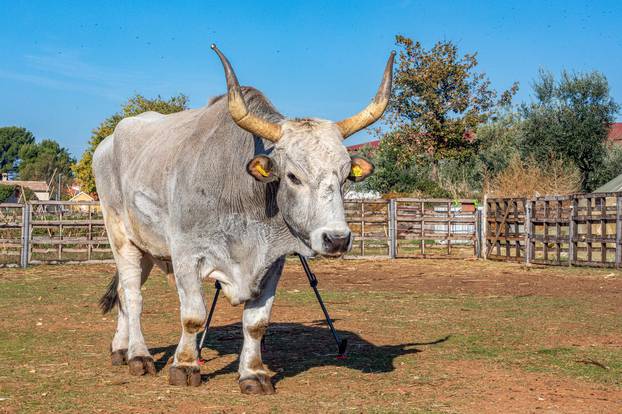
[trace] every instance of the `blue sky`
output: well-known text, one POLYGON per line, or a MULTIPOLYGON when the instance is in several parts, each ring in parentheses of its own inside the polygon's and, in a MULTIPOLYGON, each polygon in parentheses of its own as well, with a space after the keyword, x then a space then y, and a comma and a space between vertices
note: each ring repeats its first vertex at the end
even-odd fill
MULTIPOLYGON (((286 116, 313 116, 337 120, 357 112, 374 96, 387 55, 394 47, 394 35, 399 33, 420 41, 428 48, 441 39, 455 41, 463 53, 478 51, 479 69, 487 73, 496 89, 506 89, 516 80, 522 85, 515 102, 530 100, 530 86, 539 69, 583 71, 599 70, 608 77, 614 99, 622 103, 622 1, 549 1, 480 1, 447 2, 435 1, 231 1, 20 1, 0 0, 0 126, 17 125, 33 130, 38 139, 53 138, 79 158, 90 137, 90 131, 134 93, 168 96, 182 92, 190 97, 192 108, 204 105, 210 97, 224 92, 225 84, 220 63, 208 46, 215 41, 233 63, 241 83, 260 88, 286 116)), ((366 131, 349 138, 348 144, 369 140, 366 131)))

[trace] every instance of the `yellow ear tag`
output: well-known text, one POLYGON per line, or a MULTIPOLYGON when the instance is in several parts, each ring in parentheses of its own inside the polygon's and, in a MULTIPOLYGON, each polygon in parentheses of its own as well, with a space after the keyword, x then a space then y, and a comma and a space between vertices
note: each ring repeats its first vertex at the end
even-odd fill
POLYGON ((260 163, 256 164, 255 168, 259 174, 263 176, 263 177, 267 177, 271 174, 265 170, 260 163))
POLYGON ((363 168, 358 165, 353 165, 351 169, 351 172, 354 177, 361 177, 363 174, 363 168))

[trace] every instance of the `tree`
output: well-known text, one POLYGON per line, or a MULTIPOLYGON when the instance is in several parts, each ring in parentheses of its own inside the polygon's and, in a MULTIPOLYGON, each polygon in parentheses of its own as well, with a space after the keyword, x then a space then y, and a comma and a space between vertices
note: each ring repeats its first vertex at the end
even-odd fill
POLYGON ((496 116, 494 120, 480 126, 477 133, 478 147, 478 152, 477 156, 482 163, 482 169, 481 173, 489 177, 493 177, 508 167, 510 163, 516 156, 520 156, 520 148, 523 136, 523 123, 519 113, 512 111, 503 111, 496 116))
POLYGON ((400 162, 400 151, 399 146, 394 144, 395 134, 389 133, 381 140, 378 150, 374 152, 368 151, 366 155, 364 147, 362 153, 372 159, 375 165, 375 173, 362 183, 364 188, 386 194, 390 192, 416 194, 438 197, 445 197, 450 195, 439 187, 437 183, 430 179, 430 163, 425 161, 425 157, 414 157, 400 162))
POLYGON ((594 188, 590 189, 592 190, 608 182, 622 173, 622 149, 619 145, 608 143, 606 146, 606 154, 602 166, 594 173, 594 188))
POLYGON ((428 154, 432 163, 431 176, 433 181, 438 181, 438 163, 443 158, 458 158, 470 155, 477 151, 477 142, 474 138, 478 126, 488 120, 500 106, 508 105, 519 87, 516 83, 497 99, 497 92, 491 88, 489 80, 481 73, 475 71, 477 64, 476 54, 459 55, 457 46, 450 41, 437 43, 429 50, 425 50, 421 44, 398 34, 396 44, 400 49, 398 66, 395 73, 393 95, 388 111, 388 120, 394 132, 393 144, 399 148, 399 162, 407 161, 416 155, 428 154))
POLYGON ((16 188, 16 187, 17 186, 0 184, 0 203, 4 203, 8 199, 15 194, 16 188))
MULTIPOLYGON (((20 160, 19 171, 19 178, 22 180, 37 180, 49 182, 54 178, 61 174, 61 188, 63 188, 72 181, 73 177, 71 166, 75 161, 66 149, 60 146, 56 141, 50 140, 44 140, 39 143, 35 143, 27 144, 21 147, 19 155, 20 160)), ((57 179, 53 179, 53 187, 57 185, 57 179)))
POLYGON ((609 129, 619 108, 610 95, 608 82, 605 76, 598 72, 576 74, 563 71, 558 82, 550 72, 542 71, 533 86, 536 101, 529 105, 523 105, 522 110, 525 120, 522 147, 523 157, 532 156, 542 164, 546 164, 551 155, 561 157, 573 162, 581 170, 582 190, 589 191, 598 186, 598 170, 604 165, 607 154, 606 143, 609 129))
POLYGON ((34 143, 35 139, 33 134, 31 132, 24 128, 12 126, 13 127, 4 127, 0 128, 0 173, 13 172, 16 170, 19 157, 20 148, 24 145, 34 143))
POLYGON ((178 112, 187 109, 188 99, 185 95, 180 94, 167 99, 163 99, 159 96, 154 99, 150 99, 146 98, 141 95, 136 95, 128 100, 122 107, 121 111, 104 120, 97 128, 93 130, 88 149, 84 153, 81 159, 73 167, 73 171, 82 190, 87 193, 96 194, 95 182, 92 170, 92 162, 93 154, 98 145, 108 136, 112 134, 117 124, 124 118, 138 115, 144 112, 151 111, 167 114, 178 112))

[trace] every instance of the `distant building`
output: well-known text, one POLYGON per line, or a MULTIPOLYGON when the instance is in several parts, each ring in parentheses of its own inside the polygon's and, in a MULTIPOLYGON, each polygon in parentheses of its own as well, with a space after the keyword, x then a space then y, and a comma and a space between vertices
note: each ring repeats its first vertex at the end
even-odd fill
POLYGON ((2 173, 0 185, 12 186, 16 187, 16 193, 4 202, 17 202, 21 201, 24 190, 24 188, 30 189, 38 200, 42 201, 46 201, 50 199, 49 188, 45 181, 35 181, 15 180, 11 180, 8 173, 2 173))
POLYGON ((622 191, 622 174, 621 174, 593 191, 593 193, 599 193, 618 192, 622 191))
MULTIPOLYGON (((71 202, 89 202, 96 201, 92 196, 82 191, 81 191, 68 200, 71 202)), ((76 211, 89 212, 89 205, 85 204, 81 205, 79 204, 71 207, 71 209, 76 211)), ((99 211, 100 207, 98 205, 94 207, 91 207, 92 211, 99 211)))
POLYGON ((363 148, 367 146, 368 146, 375 150, 379 147, 380 141, 378 140, 373 140, 375 141, 370 141, 365 143, 352 145, 347 147, 348 152, 352 153, 358 151, 363 148))
POLYGON ((91 201, 95 201, 95 199, 90 195, 82 191, 81 191, 74 195, 71 199, 70 197, 69 201, 74 202, 78 202, 85 201, 89 202, 91 201))
POLYGON ((613 143, 620 145, 622 145, 622 122, 612 123, 608 136, 608 140, 613 143))

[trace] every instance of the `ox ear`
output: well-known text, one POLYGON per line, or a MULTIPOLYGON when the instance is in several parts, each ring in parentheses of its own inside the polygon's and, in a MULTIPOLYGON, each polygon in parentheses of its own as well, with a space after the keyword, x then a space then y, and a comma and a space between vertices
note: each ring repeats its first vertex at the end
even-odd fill
POLYGON ((275 164, 270 157, 263 155, 256 155, 247 165, 247 170, 249 174, 253 176, 257 180, 266 183, 272 182, 277 179, 275 168, 275 164))
POLYGON ((362 181, 372 174, 374 170, 375 166, 371 162, 364 158, 359 156, 352 156, 351 159, 351 169, 349 174, 348 179, 354 182, 358 182, 362 181))

